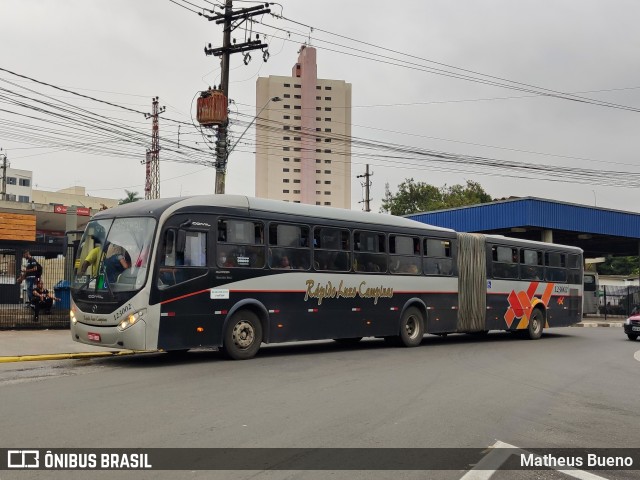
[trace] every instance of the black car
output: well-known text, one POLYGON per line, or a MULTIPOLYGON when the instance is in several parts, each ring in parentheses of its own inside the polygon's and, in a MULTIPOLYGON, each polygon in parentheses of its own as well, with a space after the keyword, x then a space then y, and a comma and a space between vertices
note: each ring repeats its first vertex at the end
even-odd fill
POLYGON ((640 314, 636 314, 626 319, 624 323, 624 330, 630 340, 636 340, 640 335, 640 314))

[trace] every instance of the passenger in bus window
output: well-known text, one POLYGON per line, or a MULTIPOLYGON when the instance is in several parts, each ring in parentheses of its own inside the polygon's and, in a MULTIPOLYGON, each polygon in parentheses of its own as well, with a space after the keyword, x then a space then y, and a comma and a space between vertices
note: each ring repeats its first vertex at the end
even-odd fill
POLYGON ((226 252, 222 252, 219 254, 218 261, 218 265, 225 268, 236 267, 235 262, 231 256, 230 255, 228 256, 226 252))
POLYGON ((285 255, 281 257, 281 258, 279 266, 276 268, 285 269, 290 269, 292 268, 290 264, 289 259, 287 255, 285 255))
POLYGON ((109 257, 105 259, 104 263, 106 272, 107 278, 110 283, 114 283, 119 275, 127 269, 131 267, 131 258, 129 254, 126 250, 122 249, 122 253, 118 251, 109 257))

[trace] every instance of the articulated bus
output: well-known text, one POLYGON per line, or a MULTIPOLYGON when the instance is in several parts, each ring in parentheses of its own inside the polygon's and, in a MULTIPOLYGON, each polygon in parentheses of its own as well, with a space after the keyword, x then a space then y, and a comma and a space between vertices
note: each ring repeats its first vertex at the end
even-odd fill
POLYGON ((88 224, 78 246, 75 277, 71 289, 71 335, 75 341, 107 347, 143 350, 185 351, 196 347, 219 347, 230 359, 251 359, 263 343, 328 339, 352 345, 365 337, 380 337, 395 345, 413 347, 420 344, 425 334, 473 333, 500 330, 519 332, 531 339, 539 339, 544 328, 569 326, 582 320, 583 260, 580 248, 488 235, 460 233, 395 216, 228 195, 216 195, 143 201, 119 206, 96 214, 88 224))

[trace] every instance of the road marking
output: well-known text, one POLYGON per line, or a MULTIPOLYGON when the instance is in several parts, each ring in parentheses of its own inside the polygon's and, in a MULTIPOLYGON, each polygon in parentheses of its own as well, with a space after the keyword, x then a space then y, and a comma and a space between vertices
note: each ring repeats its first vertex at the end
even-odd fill
POLYGON ((98 352, 82 352, 72 353, 50 354, 31 355, 13 356, 0 356, 0 363, 6 363, 28 361, 41 361, 52 360, 73 359, 90 358, 101 357, 118 356, 131 355, 141 353, 150 353, 146 351, 122 350, 120 351, 98 352))
MULTIPOLYGON (((511 455, 519 453, 528 453, 527 451, 515 446, 498 440, 498 441, 488 449, 498 449, 491 451, 471 470, 464 475, 460 480, 489 480, 497 470, 493 469, 488 470, 487 464, 493 467, 502 465, 511 455)), ((580 480, 608 480, 603 477, 582 470, 574 469, 553 469, 559 472, 580 480)), ((539 457, 538 454, 533 456, 539 457)), ((640 351, 635 354, 640 354, 640 351)))
POLYGON ((640 350, 636 352, 635 351, 634 357, 636 360, 640 362, 640 350))

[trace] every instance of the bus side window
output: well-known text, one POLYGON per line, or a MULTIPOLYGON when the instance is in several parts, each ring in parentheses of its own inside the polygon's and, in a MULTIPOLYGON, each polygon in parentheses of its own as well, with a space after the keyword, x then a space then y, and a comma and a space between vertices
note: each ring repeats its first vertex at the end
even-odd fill
POLYGON ((452 244, 450 240, 442 239, 426 238, 423 242, 423 252, 424 256, 423 261, 424 273, 427 275, 440 275, 449 276, 453 274, 452 244))

